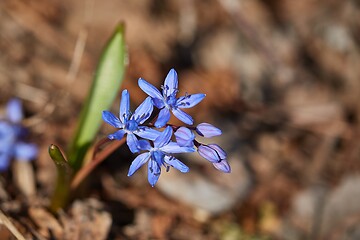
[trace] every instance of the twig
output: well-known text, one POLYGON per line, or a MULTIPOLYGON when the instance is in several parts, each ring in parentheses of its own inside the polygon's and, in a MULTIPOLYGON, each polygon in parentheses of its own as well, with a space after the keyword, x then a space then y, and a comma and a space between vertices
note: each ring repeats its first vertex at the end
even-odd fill
POLYGON ((86 29, 82 29, 79 33, 78 36, 73 55, 69 70, 66 77, 68 82, 67 81, 68 87, 69 87, 79 71, 80 64, 83 56, 86 44, 86 42, 88 34, 86 29))
POLYGON ((5 214, 0 210, 0 223, 6 226, 9 231, 19 240, 25 240, 25 237, 17 230, 15 226, 5 214))

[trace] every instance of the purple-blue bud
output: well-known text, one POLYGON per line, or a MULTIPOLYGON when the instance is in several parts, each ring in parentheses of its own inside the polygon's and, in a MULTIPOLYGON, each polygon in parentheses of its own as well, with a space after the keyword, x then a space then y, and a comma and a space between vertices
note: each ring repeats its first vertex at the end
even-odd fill
POLYGON ((200 123, 196 128, 196 132, 201 136, 208 138, 221 135, 222 133, 223 132, 219 129, 208 123, 200 123))
POLYGON ((182 147, 190 147, 194 146, 193 140, 194 142, 195 137, 194 133, 189 129, 185 127, 181 127, 173 134, 175 135, 177 144, 182 147))
POLYGON ((201 144, 198 148, 197 150, 200 156, 201 156, 209 161, 213 163, 219 163, 223 160, 226 159, 226 153, 221 147, 216 144, 211 144, 207 145, 201 144))
POLYGON ((213 163, 213 166, 217 169, 225 173, 229 173, 231 172, 231 168, 226 159, 223 159, 223 160, 217 163, 213 163))

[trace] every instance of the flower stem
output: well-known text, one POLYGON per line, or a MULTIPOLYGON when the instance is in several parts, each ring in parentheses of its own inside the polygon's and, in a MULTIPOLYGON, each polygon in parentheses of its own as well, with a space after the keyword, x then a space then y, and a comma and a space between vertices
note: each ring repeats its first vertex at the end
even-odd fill
POLYGON ((71 183, 70 188, 72 190, 76 189, 85 177, 97 166, 109 156, 109 155, 123 144, 125 143, 125 138, 124 138, 119 141, 114 141, 106 148, 96 155, 94 157, 92 161, 88 164, 82 167, 76 174, 73 179, 71 183))

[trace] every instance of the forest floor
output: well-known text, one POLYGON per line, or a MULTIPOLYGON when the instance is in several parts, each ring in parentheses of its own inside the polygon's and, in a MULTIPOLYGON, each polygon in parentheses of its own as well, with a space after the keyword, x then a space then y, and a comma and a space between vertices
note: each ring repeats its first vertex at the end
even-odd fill
MULTIPOLYGON (((14 239, 14 230, 27 239, 252 239, 360 239, 360 67, 360 6, 358 1, 314 0, 303 1, 285 0, 265 1, 233 0, 185 1, 143 0, 132 1, 112 0, 51 1, 1 0, 0 6, 0 102, 3 107, 12 96, 22 100, 26 116, 24 123, 30 131, 29 140, 39 145, 39 156, 30 164, 35 173, 36 190, 31 197, 25 196, 14 182, 16 173, 13 168, 0 174, 0 239, 14 239), (160 86, 169 70, 174 67, 179 73, 180 93, 207 93, 205 100, 189 112, 197 122, 210 122, 223 130, 223 135, 215 140, 227 151, 232 174, 220 173, 204 160, 184 156, 184 160, 191 168, 190 174, 179 174, 173 170, 163 174, 154 189, 148 184, 145 169, 127 178, 128 168, 134 156, 125 148, 116 151, 91 173, 86 192, 71 202, 67 208, 55 215, 48 212, 48 206, 55 183, 56 169, 48 154, 48 146, 53 143, 66 148, 73 134, 102 49, 118 22, 125 22, 129 62, 122 88, 130 91, 135 108, 146 96, 137 86, 137 79, 141 77, 160 86), (81 62, 74 76, 69 68, 75 57, 81 62), (83 44, 84 50, 80 57, 74 54, 76 44, 83 44)), ((99 139, 115 130, 103 124, 99 139)), ((118 112, 119 96, 111 107, 114 113, 118 112)))

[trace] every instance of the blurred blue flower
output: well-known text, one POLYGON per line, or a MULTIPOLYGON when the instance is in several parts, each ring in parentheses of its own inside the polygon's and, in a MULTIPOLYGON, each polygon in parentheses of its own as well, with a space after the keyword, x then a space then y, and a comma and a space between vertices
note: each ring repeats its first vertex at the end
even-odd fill
POLYGON ((181 172, 185 173, 189 171, 188 167, 170 154, 177 153, 193 152, 196 150, 192 147, 181 147, 176 143, 171 141, 171 137, 173 132, 171 127, 169 126, 154 140, 153 145, 155 146, 151 146, 149 142, 145 140, 139 140, 140 150, 146 150, 146 152, 139 155, 134 159, 129 169, 128 176, 132 175, 143 165, 148 161, 148 182, 154 187, 159 178, 161 173, 161 166, 165 166, 167 169, 171 166, 177 169, 181 172))
POLYGON ((126 133, 127 135, 127 144, 131 152, 135 153, 139 151, 138 141, 139 141, 135 135, 146 139, 153 140, 157 138, 160 132, 146 126, 141 126, 150 116, 153 110, 153 106, 150 97, 146 98, 142 104, 137 108, 133 114, 130 111, 130 98, 129 94, 127 90, 123 90, 121 99, 120 104, 119 118, 115 116, 115 115, 108 111, 103 111, 102 117, 105 122, 116 128, 121 129, 112 134, 108 135, 108 138, 112 140, 115 139, 119 140, 123 138, 126 133))
POLYGON ((209 161, 213 164, 215 168, 226 173, 230 173, 231 171, 230 165, 228 163, 226 159, 227 158, 227 154, 226 153, 219 145, 215 144, 210 144, 206 145, 204 144, 200 144, 197 150, 200 156, 201 156, 209 161))
POLYGON ((23 118, 22 105, 20 99, 11 99, 8 103, 6 109, 6 116, 0 119, 0 171, 4 171, 9 167, 11 158, 14 158, 19 161, 28 161, 33 159, 37 156, 38 150, 37 145, 33 144, 26 143, 20 140, 23 137, 25 130, 21 125, 21 121, 23 118))
POLYGON ((170 118, 170 111, 180 120, 185 123, 189 125, 193 125, 193 120, 191 116, 180 109, 183 108, 190 108, 196 105, 203 100, 206 95, 201 93, 195 94, 187 94, 184 96, 177 98, 176 97, 178 90, 178 81, 177 72, 173 69, 171 69, 165 79, 164 85, 162 87, 162 93, 155 87, 143 79, 140 78, 138 82, 139 87, 152 98, 154 104, 157 108, 161 109, 157 120, 155 123, 155 127, 159 128, 164 126, 168 122, 170 118))

